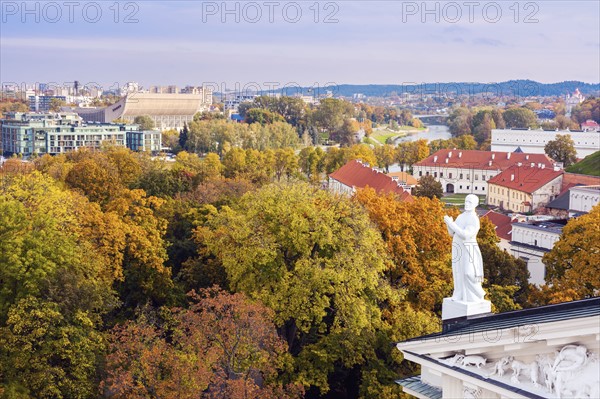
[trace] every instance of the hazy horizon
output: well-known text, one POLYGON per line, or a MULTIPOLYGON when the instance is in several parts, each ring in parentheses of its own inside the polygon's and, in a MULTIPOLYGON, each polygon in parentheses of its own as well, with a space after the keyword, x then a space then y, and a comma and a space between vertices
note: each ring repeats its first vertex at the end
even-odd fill
POLYGON ((200 2, 182 1, 165 3, 156 1, 121 2, 30 2, 2 1, 1 6, 0 81, 20 83, 50 82, 62 84, 76 80, 83 84, 94 82, 104 87, 135 81, 146 87, 153 85, 197 85, 210 81, 234 89, 237 81, 242 86, 254 81, 265 87, 271 82, 323 87, 328 84, 392 84, 466 82, 491 83, 527 78, 542 83, 556 83, 564 81, 600 82, 600 1, 480 2, 471 9, 468 2, 364 2, 348 1, 326 2, 200 2))

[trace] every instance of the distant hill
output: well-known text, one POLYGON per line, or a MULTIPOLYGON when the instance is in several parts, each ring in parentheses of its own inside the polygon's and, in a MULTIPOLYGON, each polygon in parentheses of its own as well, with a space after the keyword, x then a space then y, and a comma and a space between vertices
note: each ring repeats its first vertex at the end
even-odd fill
POLYGON ((565 169, 568 172, 596 176, 600 176, 600 151, 598 151, 586 157, 581 161, 565 169))
MULTIPOLYGON (((350 97, 357 93, 370 97, 388 97, 393 94, 410 93, 418 94, 422 93, 426 94, 430 93, 477 94, 488 92, 505 96, 518 96, 522 97, 533 96, 560 96, 572 93, 578 88, 583 95, 600 95, 600 83, 591 84, 578 81, 569 81, 546 84, 528 80, 511 80, 506 82, 492 83, 467 82, 427 83, 383 84, 358 85, 344 84, 313 88, 307 87, 301 88, 303 95, 315 94, 318 89, 318 94, 323 94, 327 91, 331 91, 334 96, 350 97)), ((291 95, 301 92, 299 88, 293 87, 283 94, 291 95)), ((274 92, 281 92, 280 88, 274 92)))

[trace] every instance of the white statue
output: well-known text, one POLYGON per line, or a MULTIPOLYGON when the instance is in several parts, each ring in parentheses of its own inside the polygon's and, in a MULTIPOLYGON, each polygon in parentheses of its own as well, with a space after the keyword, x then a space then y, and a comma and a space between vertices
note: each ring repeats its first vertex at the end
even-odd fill
POLYGON ((465 366, 474 365, 472 366, 477 366, 477 368, 481 368, 481 366, 485 366, 487 360, 484 357, 476 355, 470 355, 468 356, 464 356, 462 359, 462 365, 465 366))
POLYGON ((511 382, 518 384, 519 382, 519 375, 523 372, 529 375, 531 381, 536 388, 539 387, 539 364, 535 361, 529 364, 518 360, 512 360, 511 367, 513 371, 513 375, 511 378, 511 382))
POLYGON ((480 302, 484 301, 485 292, 481 286, 483 279, 483 263, 481 253, 477 241, 477 234, 480 228, 480 222, 475 210, 480 200, 476 195, 470 194, 465 197, 464 211, 455 221, 449 216, 443 217, 449 233, 453 238, 452 264, 454 284, 454 291, 451 299, 455 301, 470 302, 480 302))
POLYGON ((513 356, 507 356, 502 358, 497 362, 495 363, 494 370, 489 376, 496 374, 499 376, 503 376, 505 372, 505 366, 508 366, 514 360, 513 356))

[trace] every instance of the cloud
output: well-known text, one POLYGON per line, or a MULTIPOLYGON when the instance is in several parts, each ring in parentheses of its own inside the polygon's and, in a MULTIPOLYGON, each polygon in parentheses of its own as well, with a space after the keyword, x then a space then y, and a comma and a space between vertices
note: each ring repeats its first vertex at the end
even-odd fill
POLYGON ((503 42, 499 40, 495 39, 485 38, 480 37, 478 38, 473 39, 473 44, 478 45, 496 47, 506 46, 507 45, 503 42))

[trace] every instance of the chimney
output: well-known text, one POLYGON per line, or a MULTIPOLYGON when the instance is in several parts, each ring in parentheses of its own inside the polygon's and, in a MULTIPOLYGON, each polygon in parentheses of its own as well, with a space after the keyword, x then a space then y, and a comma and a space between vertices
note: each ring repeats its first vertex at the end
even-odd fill
POLYGON ((461 158, 462 156, 462 152, 459 152, 458 154, 458 158, 461 158))
POLYGON ((451 158, 452 156, 452 152, 451 150, 448 154, 448 158, 451 158))
POLYGON ((491 158, 493 161, 495 159, 495 155, 496 154, 492 153, 491 158))
POLYGON ((529 155, 526 155, 525 158, 527 160, 529 160, 529 155))
POLYGON ((434 156, 433 162, 435 162, 433 163, 437 162, 438 156, 436 156, 438 155, 434 156))
POLYGON ((539 164, 541 165, 541 169, 545 169, 545 164, 539 164))
POLYGON ((491 160, 488 162, 488 166, 492 166, 492 162, 491 160))
POLYGON ((535 163, 533 161, 530 165, 531 167, 535 167, 535 163))
POLYGON ((445 160, 446 165, 447 164, 449 160, 447 157, 445 160))
POLYGON ((511 155, 511 154, 509 151, 507 154, 507 159, 510 159, 511 155))
POLYGON ((542 163, 538 163, 538 168, 541 168, 542 167, 542 163))
POLYGON ((522 164, 523 163, 519 162, 517 164, 518 167, 522 166, 522 164))
POLYGON ((514 174, 511 174, 511 182, 514 181, 514 174))

